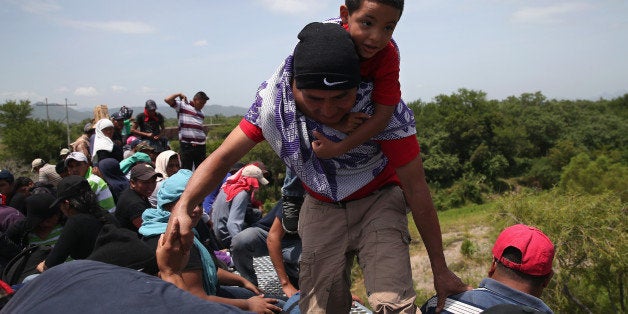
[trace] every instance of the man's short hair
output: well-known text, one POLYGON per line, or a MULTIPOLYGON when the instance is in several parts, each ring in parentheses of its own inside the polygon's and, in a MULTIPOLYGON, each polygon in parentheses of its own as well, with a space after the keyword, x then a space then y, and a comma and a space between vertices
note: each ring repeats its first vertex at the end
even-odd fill
POLYGON ((206 94, 205 92, 201 91, 200 91, 196 93, 194 97, 196 99, 205 100, 205 101, 209 100, 209 98, 206 94))
POLYGON ((399 10, 400 17, 402 13, 404 8, 404 0, 345 0, 345 7, 346 5, 349 13, 350 14, 359 9, 364 1, 375 1, 375 2, 383 4, 388 5, 399 10))
POLYGON ((298 35, 299 42, 294 49, 293 57, 294 79, 297 89, 343 90, 357 87, 361 81, 359 63, 359 59, 352 40, 348 32, 338 24, 332 23, 322 23, 314 22, 305 26, 298 35))

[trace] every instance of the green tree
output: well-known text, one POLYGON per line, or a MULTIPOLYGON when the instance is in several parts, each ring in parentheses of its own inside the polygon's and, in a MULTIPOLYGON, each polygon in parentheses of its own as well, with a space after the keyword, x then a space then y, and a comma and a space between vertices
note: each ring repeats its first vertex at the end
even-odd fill
POLYGON ((561 176, 560 187, 563 192, 587 194, 601 194, 610 191, 618 194, 623 201, 628 201, 628 166, 613 161, 606 156, 602 155, 593 160, 585 153, 582 153, 572 159, 570 163, 565 168, 561 176))
POLYGON ((4 153, 10 158, 15 158, 23 162, 27 163, 36 158, 41 158, 50 161, 57 157, 58 151, 63 147, 67 147, 66 138, 66 127, 63 123, 56 121, 46 121, 28 118, 32 111, 29 101, 21 101, 18 103, 14 101, 9 101, 0 106, 0 128, 2 136, 2 143, 6 148, 4 153))

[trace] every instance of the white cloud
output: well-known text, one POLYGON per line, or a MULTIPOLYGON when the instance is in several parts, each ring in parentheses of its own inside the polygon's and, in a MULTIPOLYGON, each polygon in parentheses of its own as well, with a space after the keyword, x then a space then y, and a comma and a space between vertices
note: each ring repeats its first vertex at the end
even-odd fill
POLYGON ((564 3, 541 7, 525 7, 512 14, 511 21, 519 23, 541 23, 545 24, 550 23, 560 23, 565 15, 571 13, 584 11, 591 8, 591 5, 580 2, 564 3))
POLYGON ((193 46, 199 47, 203 47, 208 46, 208 44, 207 40, 206 40, 202 39, 204 40, 199 40, 193 43, 193 46))
POLYGON ((262 5, 266 7, 270 10, 276 12, 284 14, 289 14, 310 12, 317 11, 325 7, 324 1, 298 0, 259 0, 262 5))
POLYGON ((4 102, 5 101, 9 100, 16 101, 25 100, 29 100, 33 102, 39 101, 44 99, 44 97, 39 96, 36 92, 28 91, 10 91, 6 92, 0 92, 0 101, 4 102))
POLYGON ((105 31, 112 32, 127 34, 145 34, 154 33, 155 29, 151 26, 143 22, 121 21, 94 22, 88 21, 77 21, 67 20, 63 22, 66 23, 65 24, 76 28, 87 29, 93 29, 105 31))
POLYGON ((114 92, 123 92, 127 91, 127 88, 123 86, 116 85, 112 85, 114 86, 111 86, 111 90, 114 92))
POLYGON ((37 14, 45 14, 55 12, 60 10, 61 6, 54 0, 22 0, 17 2, 22 10, 30 13, 37 14))
POLYGON ((96 96, 100 94, 96 88, 94 87, 88 86, 90 87, 79 87, 74 91, 74 95, 77 96, 82 96, 91 97, 96 96))

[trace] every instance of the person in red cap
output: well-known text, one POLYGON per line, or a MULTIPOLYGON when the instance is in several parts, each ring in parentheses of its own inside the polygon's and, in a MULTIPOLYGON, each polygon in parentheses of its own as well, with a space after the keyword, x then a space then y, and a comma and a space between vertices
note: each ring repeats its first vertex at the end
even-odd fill
MULTIPOLYGON (((540 298, 544 289, 549 283, 553 275, 552 263, 555 253, 555 249, 551 240, 540 230, 534 227, 521 224, 517 224, 504 229, 498 237, 492 249, 493 259, 487 278, 483 279, 478 288, 448 297, 442 313, 479 313, 498 304, 512 304, 530 308, 533 312, 554 313, 540 298)), ((435 313, 436 303, 436 297, 432 297, 421 307, 422 313, 435 313)))

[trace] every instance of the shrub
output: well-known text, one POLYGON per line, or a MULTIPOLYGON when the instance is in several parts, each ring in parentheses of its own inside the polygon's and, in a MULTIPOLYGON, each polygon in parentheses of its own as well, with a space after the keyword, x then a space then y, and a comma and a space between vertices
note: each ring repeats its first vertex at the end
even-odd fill
POLYGON ((559 189, 537 195, 526 193, 500 200, 501 216, 504 226, 516 223, 524 223, 538 227, 551 238, 557 248, 554 264, 555 275, 545 292, 543 298, 550 307, 564 313, 588 312, 593 313, 611 313, 626 312, 626 274, 628 270, 628 227, 626 223, 626 203, 622 202, 618 194, 610 192, 597 195, 573 194, 561 195, 559 189))

